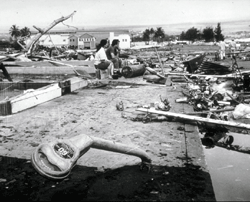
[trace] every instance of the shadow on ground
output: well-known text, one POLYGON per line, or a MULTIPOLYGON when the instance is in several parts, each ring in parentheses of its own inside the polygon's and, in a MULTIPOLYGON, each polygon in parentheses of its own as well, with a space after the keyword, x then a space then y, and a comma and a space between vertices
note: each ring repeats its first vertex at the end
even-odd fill
POLYGON ((1 200, 49 201, 63 200, 90 201, 150 201, 154 200, 159 201, 216 201, 212 187, 208 187, 207 182, 211 181, 209 173, 202 171, 200 167, 189 164, 183 167, 152 166, 150 173, 146 170, 140 170, 140 165, 131 166, 127 166, 113 170, 106 170, 103 172, 97 172, 96 168, 92 167, 75 166, 68 178, 58 181, 51 180, 44 177, 37 173, 32 166, 29 160, 0 156, 0 196, 1 200))

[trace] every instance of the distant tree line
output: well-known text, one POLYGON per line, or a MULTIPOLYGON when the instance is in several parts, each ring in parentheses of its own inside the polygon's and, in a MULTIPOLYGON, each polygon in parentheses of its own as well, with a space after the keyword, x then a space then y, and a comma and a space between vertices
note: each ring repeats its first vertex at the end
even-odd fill
POLYGON ((142 35, 143 36, 133 36, 133 32, 132 35, 132 42, 149 41, 158 41, 156 42, 168 41, 176 38, 179 35, 169 35, 165 34, 164 29, 163 31, 162 27, 157 27, 156 29, 152 28, 149 28, 144 31, 142 35))
POLYGON ((205 40, 205 42, 211 42, 224 40, 224 36, 222 33, 222 31, 220 23, 218 23, 216 28, 214 29, 211 27, 207 27, 202 30, 198 30, 197 28, 193 27, 189 29, 185 32, 186 31, 182 31, 180 35, 167 35, 162 28, 163 27, 157 27, 156 30, 152 28, 149 28, 144 31, 142 37, 138 36, 134 37, 132 35, 132 40, 133 42, 142 41, 155 41, 159 42, 166 41, 175 40, 177 36, 178 38, 179 36, 179 40, 186 40, 194 42, 194 41, 201 40, 205 40))
MULTIPOLYGON (((212 27, 207 27, 202 30, 198 30, 197 28, 193 27, 189 29, 185 32, 186 31, 182 31, 180 35, 167 35, 162 28, 163 27, 157 27, 156 29, 152 28, 148 28, 143 32, 142 36, 135 36, 131 32, 132 38, 132 42, 145 41, 155 41, 159 42, 175 40, 177 36, 178 38, 179 36, 179 40, 186 40, 194 42, 194 41, 199 40, 205 40, 205 42, 211 42, 224 40, 224 35, 222 34, 222 30, 219 22, 214 30, 212 27)), ((29 28, 27 27, 20 29, 16 25, 12 25, 10 28, 9 33, 11 36, 10 41, 0 41, 0 46, 3 47, 10 47, 21 50, 21 46, 17 43, 17 39, 21 37, 26 37, 30 36, 31 32, 29 28)))
POLYGON ((220 23, 218 23, 216 28, 214 29, 211 27, 207 27, 205 28, 201 31, 194 27, 191 28, 186 31, 187 32, 182 31, 180 35, 180 40, 188 40, 193 42, 197 40, 205 40, 205 42, 212 42, 216 41, 217 42, 223 40, 224 40, 224 36, 222 33, 222 31, 220 23))

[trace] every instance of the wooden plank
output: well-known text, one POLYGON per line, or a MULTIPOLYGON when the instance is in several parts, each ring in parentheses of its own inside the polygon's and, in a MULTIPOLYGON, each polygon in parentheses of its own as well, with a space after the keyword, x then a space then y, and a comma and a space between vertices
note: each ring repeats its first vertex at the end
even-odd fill
POLYGON ((250 130, 250 124, 246 124, 233 122, 220 120, 213 119, 200 117, 189 115, 181 114, 167 111, 163 111, 152 109, 139 108, 135 110, 138 111, 140 111, 148 113, 152 113, 156 114, 163 115, 171 117, 178 118, 186 120, 190 120, 194 121, 203 122, 207 123, 212 124, 223 126, 227 126, 232 127, 245 129, 250 130))

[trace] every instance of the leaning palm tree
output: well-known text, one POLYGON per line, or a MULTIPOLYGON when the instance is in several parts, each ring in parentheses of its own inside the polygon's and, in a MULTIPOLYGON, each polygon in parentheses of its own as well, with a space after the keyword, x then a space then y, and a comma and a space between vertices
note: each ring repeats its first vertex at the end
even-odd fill
POLYGON ((13 39, 17 39, 18 35, 19 37, 20 35, 21 34, 19 29, 16 25, 12 25, 12 26, 9 31, 9 34, 13 37, 15 38, 13 39))

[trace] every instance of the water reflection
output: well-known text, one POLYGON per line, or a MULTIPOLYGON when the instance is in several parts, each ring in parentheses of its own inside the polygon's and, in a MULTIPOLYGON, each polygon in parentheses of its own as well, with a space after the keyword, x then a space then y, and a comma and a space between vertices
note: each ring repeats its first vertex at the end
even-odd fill
MULTIPOLYGON (((215 194, 217 201, 250 201, 250 182, 249 184, 250 179, 249 162, 250 158, 249 154, 243 153, 238 152, 215 146, 215 148, 207 149, 203 146, 204 150, 209 171, 211 176, 215 194)), ((250 136, 242 134, 234 133, 227 133, 233 136, 234 140, 233 145, 237 145, 241 146, 250 147, 250 136)))

